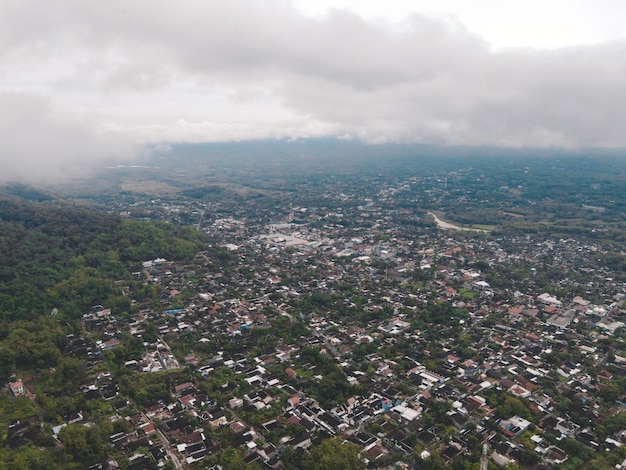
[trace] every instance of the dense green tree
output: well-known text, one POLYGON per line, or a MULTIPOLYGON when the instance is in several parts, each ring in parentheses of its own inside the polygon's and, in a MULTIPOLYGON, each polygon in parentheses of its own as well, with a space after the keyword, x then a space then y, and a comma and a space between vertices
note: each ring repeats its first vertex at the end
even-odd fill
POLYGON ((509 396, 506 396, 501 404, 499 404, 496 410, 496 416, 501 419, 507 419, 515 415, 516 415, 525 419, 532 420, 533 418, 531 413, 523 401, 517 398, 509 396))
POLYGON ((305 456, 304 450, 300 449, 296 449, 290 446, 287 446, 281 455, 281 461, 285 466, 287 470, 294 470, 303 468, 305 456))
MULTIPOLYGON (((171 224, 124 220, 116 215, 72 207, 37 203, 0 196, 0 300, 0 314, 10 318, 30 318, 49 313, 55 306, 63 317, 77 317, 92 305, 105 303, 125 305, 115 281, 130 279, 130 265, 138 266, 141 261, 160 257, 184 261, 191 260, 200 249, 207 248, 204 233, 183 227, 177 227, 171 224)), ((219 254, 223 250, 213 249, 219 254)))
POLYGON ((302 467, 306 470, 357 470, 366 468, 365 462, 360 457, 361 448, 357 445, 349 442, 344 442, 339 438, 331 438, 325 440, 311 450, 310 454, 305 459, 302 467))
POLYGON ((220 453, 219 458, 219 462, 222 467, 226 470, 258 470, 260 467, 255 463, 251 464, 247 464, 244 459, 244 453, 242 449, 238 449, 231 447, 229 447, 220 453))

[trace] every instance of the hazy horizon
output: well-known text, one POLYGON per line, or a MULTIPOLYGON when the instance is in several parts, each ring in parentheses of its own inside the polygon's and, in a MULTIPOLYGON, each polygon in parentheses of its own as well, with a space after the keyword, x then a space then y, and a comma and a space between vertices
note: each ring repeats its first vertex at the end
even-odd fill
POLYGON ((4 15, 0 19, 0 135, 1 181, 59 179, 81 174, 105 161, 131 162, 149 148, 169 142, 221 142, 272 139, 341 138, 373 143, 413 143, 454 146, 491 146, 507 148, 622 148, 626 146, 626 88, 621 83, 626 71, 626 32, 616 19, 625 8, 615 1, 531 2, 521 5, 481 0, 468 7, 459 1, 447 0, 435 7, 425 2, 391 1, 386 11, 373 2, 288 0, 189 2, 183 7, 162 0, 89 4, 73 0, 54 0, 43 3, 26 0, 0 0, 4 15))

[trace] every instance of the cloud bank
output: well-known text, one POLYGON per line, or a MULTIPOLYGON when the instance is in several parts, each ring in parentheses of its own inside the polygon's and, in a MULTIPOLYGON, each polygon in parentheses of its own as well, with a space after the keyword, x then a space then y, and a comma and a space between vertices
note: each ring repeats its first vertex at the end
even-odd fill
POLYGON ((414 14, 398 24, 364 19, 346 10, 333 10, 323 17, 304 16, 287 1, 190 0, 182 4, 163 0, 88 2, 73 0, 0 0, 0 155, 4 178, 34 173, 45 175, 61 174, 85 161, 132 154, 138 144, 165 141, 216 141, 323 136, 350 136, 370 142, 416 142, 445 144, 549 147, 622 146, 626 145, 626 87, 622 84, 626 71, 626 43, 618 42, 544 50, 526 48, 495 50, 479 36, 454 20, 414 14))
POLYGON ((52 182, 84 174, 92 169, 95 162, 106 160, 113 161, 130 157, 136 152, 136 147, 125 137, 116 136, 109 138, 96 122, 92 122, 89 117, 78 114, 65 113, 55 108, 49 99, 37 94, 5 92, 0 94, 0 147, 2 168, 0 182, 13 181, 52 182))

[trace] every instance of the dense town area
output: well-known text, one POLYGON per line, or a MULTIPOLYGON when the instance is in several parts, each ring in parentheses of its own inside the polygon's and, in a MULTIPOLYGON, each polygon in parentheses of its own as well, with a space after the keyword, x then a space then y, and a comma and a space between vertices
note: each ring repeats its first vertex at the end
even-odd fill
MULTIPOLYGON (((196 197, 135 197, 107 204, 122 217, 161 220, 206 233, 207 245, 188 261, 159 256, 136 265, 131 278, 116 282, 129 304, 109 305, 105 299, 85 310, 63 342, 63 355, 69 359, 52 370, 14 368, 2 399, 34 408, 29 418, 11 421, 3 431, 5 444, 38 447, 45 440, 34 427, 49 433, 49 445, 74 449, 85 457, 80 468, 359 468, 626 468, 625 281, 623 248, 604 236, 616 227, 593 218, 623 210, 589 200, 572 204, 586 216, 576 228, 564 223, 557 229, 530 230, 533 214, 540 210, 505 181, 490 182, 498 194, 521 199, 520 208, 499 207, 516 226, 454 218, 452 206, 479 204, 458 180, 474 170, 455 171, 418 176, 327 181, 308 193, 301 187, 288 198, 267 201, 255 194, 226 202, 204 192, 196 197), (90 442, 90 429, 107 429, 106 441, 90 442), (52 379, 58 392, 47 397, 38 383, 52 379), (57 413, 43 413, 52 399, 57 400, 57 413)), ((58 321, 54 310, 46 321, 58 321)), ((498 200, 487 193, 485 201, 498 200)))

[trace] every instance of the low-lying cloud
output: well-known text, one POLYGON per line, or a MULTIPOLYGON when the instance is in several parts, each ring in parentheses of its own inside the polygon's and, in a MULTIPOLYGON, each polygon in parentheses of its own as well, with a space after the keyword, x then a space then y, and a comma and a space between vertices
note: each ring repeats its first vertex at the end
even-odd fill
POLYGON ((347 11, 336 10, 319 19, 301 15, 288 1, 194 0, 181 4, 163 0, 84 2, 76 0, 0 0, 3 14, 0 18, 0 150, 3 166, 17 174, 30 171, 50 174, 43 168, 72 167, 77 162, 128 152, 120 137, 136 142, 175 141, 206 141, 347 135, 373 142, 422 142, 446 144, 523 146, 624 146, 626 142, 626 89, 621 82, 626 73, 626 44, 619 42, 548 50, 526 49, 496 50, 458 22, 415 14, 399 24, 369 21, 347 11))
POLYGON ((95 163, 105 160, 117 160, 134 155, 134 147, 126 137, 105 133, 87 115, 66 113, 55 108, 49 99, 37 94, 6 92, 0 94, 0 163, 2 167, 0 182, 17 181, 52 182, 83 174, 93 169, 95 163))

